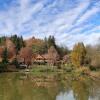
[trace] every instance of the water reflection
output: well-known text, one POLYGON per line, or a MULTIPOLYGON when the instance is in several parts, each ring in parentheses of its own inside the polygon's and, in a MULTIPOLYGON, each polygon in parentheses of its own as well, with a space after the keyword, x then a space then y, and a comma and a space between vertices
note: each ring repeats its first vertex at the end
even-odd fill
POLYGON ((70 93, 64 92, 65 93, 61 92, 60 92, 56 98, 56 100, 75 100, 73 96, 73 91, 68 92, 70 93))
POLYGON ((100 100, 100 83, 99 81, 97 82, 91 80, 87 78, 83 78, 77 81, 78 80, 72 80, 71 77, 70 77, 66 75, 51 75, 35 76, 31 74, 23 73, 2 73, 4 74, 0 74, 0 100, 100 100))

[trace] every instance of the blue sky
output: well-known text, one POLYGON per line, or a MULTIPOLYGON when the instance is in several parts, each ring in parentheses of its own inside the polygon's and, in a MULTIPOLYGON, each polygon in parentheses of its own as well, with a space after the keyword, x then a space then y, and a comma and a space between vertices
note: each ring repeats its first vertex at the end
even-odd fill
POLYGON ((71 48, 76 42, 83 42, 86 44, 96 44, 98 41, 100 37, 100 0, 0 0, 0 36, 5 35, 10 35, 14 34, 23 35, 24 39, 25 37, 26 39, 31 37, 34 36, 38 38, 42 38, 42 40, 45 36, 48 37, 49 35, 53 35, 56 37, 56 41, 58 44, 67 46, 71 48))

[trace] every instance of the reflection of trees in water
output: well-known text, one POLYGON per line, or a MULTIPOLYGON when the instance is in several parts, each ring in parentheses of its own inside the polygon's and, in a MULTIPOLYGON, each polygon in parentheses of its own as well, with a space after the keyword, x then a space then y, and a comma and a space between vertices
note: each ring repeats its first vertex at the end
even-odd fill
POLYGON ((0 100, 55 100, 58 93, 59 94, 60 92, 69 94, 71 90, 74 95, 75 99, 76 100, 88 100, 90 96, 92 98, 98 98, 95 100, 99 100, 100 98, 99 94, 100 90, 100 82, 95 82, 88 79, 75 81, 72 81, 70 77, 67 77, 65 81, 65 76, 61 75, 52 76, 54 75, 49 76, 49 75, 45 77, 36 77, 32 75, 28 74, 11 73, 7 74, 5 73, 0 75, 0 100), (35 85, 38 84, 40 85, 35 85))
POLYGON ((74 94, 75 100, 89 100, 89 98, 92 98, 92 100, 100 100, 100 83, 99 81, 98 86, 96 82, 88 79, 89 80, 85 79, 87 80, 79 81, 81 80, 75 81, 73 81, 72 84, 72 89, 74 94))
POLYGON ((18 89, 16 87, 16 81, 17 77, 13 76, 13 74, 8 74, 4 73, 6 74, 1 74, 0 77, 0 99, 3 100, 14 100, 16 97, 16 100, 21 100, 21 96, 18 92, 18 89), (13 81, 13 82, 12 83, 12 81, 13 81))
POLYGON ((89 93, 88 88, 89 88, 86 83, 78 81, 73 81, 72 83, 72 87, 75 99, 76 100, 88 100, 89 96, 89 93))
MULTIPOLYGON (((48 87, 44 86, 46 87, 41 86, 37 87, 39 86, 34 86, 34 83, 32 79, 31 81, 32 77, 32 76, 24 74, 21 74, 21 76, 18 74, 6 74, 8 75, 4 74, 6 75, 1 75, 0 84, 0 100, 55 100, 55 98, 59 90, 58 88, 59 88, 58 84, 57 84, 53 86, 54 83, 53 82, 50 84, 48 85, 52 85, 52 87, 50 86, 51 87, 47 86, 48 87)), ((45 83, 41 83, 41 85, 43 84, 45 83)))
POLYGON ((92 98, 92 100, 94 99, 95 100, 100 100, 100 81, 92 81, 89 89, 90 94, 90 98, 92 98))

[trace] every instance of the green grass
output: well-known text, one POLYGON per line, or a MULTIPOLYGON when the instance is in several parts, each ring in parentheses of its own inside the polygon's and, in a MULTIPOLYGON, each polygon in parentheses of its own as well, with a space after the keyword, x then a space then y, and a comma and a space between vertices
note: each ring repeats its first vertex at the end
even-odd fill
POLYGON ((43 65, 33 65, 31 71, 31 73, 35 76, 42 76, 40 77, 44 76, 43 77, 50 75, 55 75, 60 74, 66 76, 70 76, 74 78, 72 79, 76 79, 77 77, 77 79, 81 77, 85 77, 86 75, 85 76, 84 72, 90 71, 89 68, 83 67, 75 69, 70 69, 73 67, 69 66, 63 66, 60 70, 59 68, 54 66, 52 67, 53 66, 43 65))
POLYGON ((34 65, 36 66, 32 66, 31 72, 36 75, 44 75, 48 74, 46 75, 50 74, 54 74, 63 72, 63 70, 61 69, 57 69, 57 67, 55 66, 51 67, 53 66, 43 65, 34 65))

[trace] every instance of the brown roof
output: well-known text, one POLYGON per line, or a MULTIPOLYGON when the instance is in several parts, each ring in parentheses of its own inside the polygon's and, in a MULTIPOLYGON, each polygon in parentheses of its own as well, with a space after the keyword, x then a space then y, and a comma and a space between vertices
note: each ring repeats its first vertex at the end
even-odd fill
POLYGON ((48 55, 50 54, 43 54, 45 55, 41 55, 43 56, 45 60, 51 60, 52 58, 48 55))
POLYGON ((43 54, 45 55, 41 55, 45 58, 43 59, 48 59, 49 58, 48 54, 43 54))
POLYGON ((38 54, 36 58, 38 60, 39 59, 44 60, 44 57, 43 56, 38 54))

